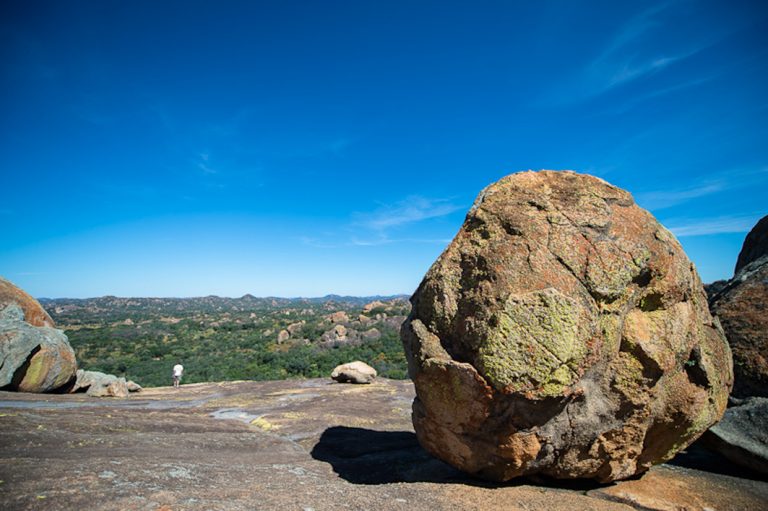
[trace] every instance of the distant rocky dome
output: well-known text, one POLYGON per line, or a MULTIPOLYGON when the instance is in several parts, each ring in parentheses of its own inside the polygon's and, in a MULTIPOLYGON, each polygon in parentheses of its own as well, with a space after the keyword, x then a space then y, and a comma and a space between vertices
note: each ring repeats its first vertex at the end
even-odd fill
POLYGON ((4 278, 0 277, 0 310, 11 303, 15 303, 19 305, 24 313, 24 317, 26 322, 33 326, 40 327, 55 327, 55 323, 37 300, 4 278))
POLYGON ((733 395, 737 397, 759 396, 768 397, 768 215, 758 222, 746 237, 739 258, 736 275, 724 284, 719 284, 719 289, 711 296, 710 303, 711 312, 719 318, 733 353, 735 379, 734 384, 733 395))
POLYGON ((735 269, 734 274, 738 274, 740 270, 753 261, 765 255, 768 255, 768 214, 761 219, 757 223, 748 234, 744 242, 738 257, 735 269))
POLYGON ((74 352, 62 331, 54 328, 52 320, 35 299, 5 279, 0 279, 0 361, 0 388, 26 392, 46 392, 58 389, 66 385, 74 378, 77 367, 74 352))
POLYGON ((436 456, 465 471, 492 480, 504 480, 537 472, 558 478, 594 478, 604 482, 630 477, 674 456, 722 417, 733 379, 730 352, 718 324, 711 318, 699 276, 676 239, 646 211, 636 206, 630 194, 595 177, 567 171, 529 171, 508 176, 481 191, 458 234, 428 272, 411 300, 414 309, 400 332, 417 394, 413 407, 413 422, 420 443, 436 456))

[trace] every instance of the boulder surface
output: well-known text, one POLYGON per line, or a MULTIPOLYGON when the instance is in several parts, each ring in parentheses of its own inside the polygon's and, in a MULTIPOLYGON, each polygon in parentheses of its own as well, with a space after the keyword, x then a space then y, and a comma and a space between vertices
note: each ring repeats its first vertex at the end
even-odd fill
POLYGON ((19 305, 23 311, 24 315, 24 320, 31 325, 37 327, 55 327, 54 321, 37 300, 7 280, 0 277, 0 309, 1 309, 12 303, 19 305))
POLYGON ((647 212, 636 205, 630 194, 597 178, 572 172, 531 171, 510 175, 481 191, 457 236, 430 269, 411 300, 413 309, 400 331, 417 394, 411 416, 420 443, 434 455, 467 472, 493 480, 506 480, 525 474, 540 473, 559 478, 593 478, 606 482, 630 477, 672 457, 722 417, 733 380, 730 351, 718 323, 712 320, 699 276, 676 239, 647 212))

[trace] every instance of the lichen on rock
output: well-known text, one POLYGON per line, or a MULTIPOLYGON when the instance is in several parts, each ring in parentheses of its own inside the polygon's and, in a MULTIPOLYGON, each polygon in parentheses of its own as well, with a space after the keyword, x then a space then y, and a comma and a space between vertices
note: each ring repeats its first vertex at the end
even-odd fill
POLYGON ((607 481, 629 477, 673 456, 723 415, 732 380, 730 353, 718 323, 710 316, 700 279, 676 239, 646 211, 636 206, 630 194, 594 177, 568 172, 541 171, 513 174, 481 191, 457 236, 430 269, 411 300, 414 308, 400 331, 417 393, 412 418, 420 443, 433 454, 470 473, 498 481, 535 472, 563 478, 586 477, 607 481))

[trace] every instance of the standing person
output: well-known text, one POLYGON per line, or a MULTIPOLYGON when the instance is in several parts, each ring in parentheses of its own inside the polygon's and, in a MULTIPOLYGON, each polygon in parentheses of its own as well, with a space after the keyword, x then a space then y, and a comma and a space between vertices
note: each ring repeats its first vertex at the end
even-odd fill
POLYGON ((184 368, 183 367, 180 363, 177 363, 173 368, 173 385, 176 389, 177 388, 179 387, 184 368))

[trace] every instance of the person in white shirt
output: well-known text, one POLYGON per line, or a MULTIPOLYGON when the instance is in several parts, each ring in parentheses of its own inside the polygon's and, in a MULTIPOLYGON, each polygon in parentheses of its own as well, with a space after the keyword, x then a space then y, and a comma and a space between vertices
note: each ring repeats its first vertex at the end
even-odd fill
POLYGON ((177 363, 173 368, 173 386, 177 388, 179 387, 184 368, 183 367, 180 363, 177 363))

